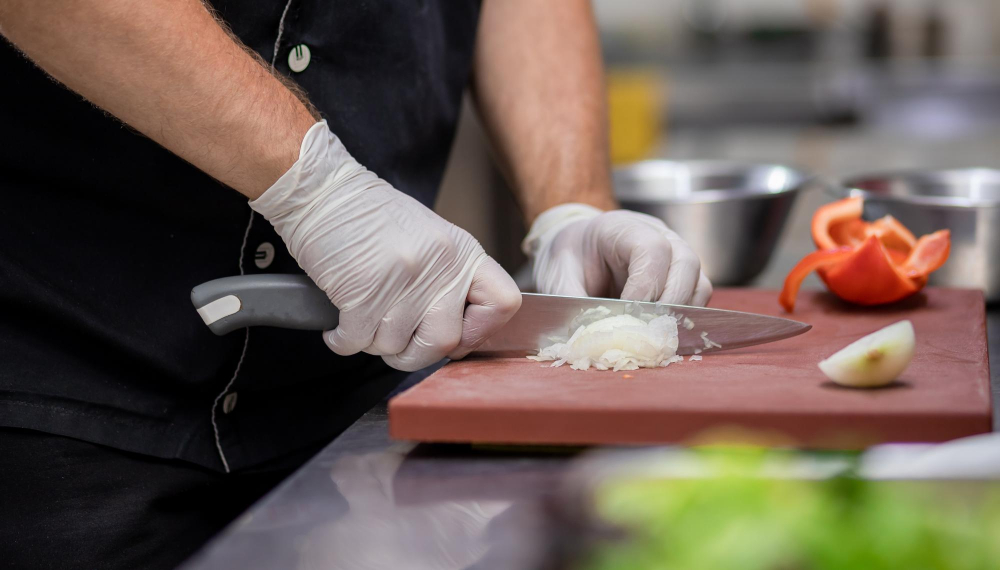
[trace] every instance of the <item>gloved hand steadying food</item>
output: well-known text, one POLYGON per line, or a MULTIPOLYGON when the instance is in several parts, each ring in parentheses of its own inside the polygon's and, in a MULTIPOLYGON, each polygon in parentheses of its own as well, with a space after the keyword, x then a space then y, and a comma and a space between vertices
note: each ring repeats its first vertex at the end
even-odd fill
POLYGON ((564 204, 546 210, 536 219, 522 245, 522 249, 533 261, 533 279, 538 292, 574 296, 619 297, 623 299, 704 306, 711 296, 712 286, 700 267, 700 260, 689 245, 659 219, 640 213, 623 210, 605 212, 585 204, 564 204))
POLYGON ((466 355, 505 323, 520 307, 520 294, 512 278, 484 251, 472 236, 382 180, 355 161, 323 121, 313 126, 305 135, 297 162, 250 206, 271 222, 294 258, 340 310, 339 327, 323 334, 328 346, 340 356, 362 352, 380 356, 393 368, 410 371, 427 366, 447 356, 456 359, 466 355))

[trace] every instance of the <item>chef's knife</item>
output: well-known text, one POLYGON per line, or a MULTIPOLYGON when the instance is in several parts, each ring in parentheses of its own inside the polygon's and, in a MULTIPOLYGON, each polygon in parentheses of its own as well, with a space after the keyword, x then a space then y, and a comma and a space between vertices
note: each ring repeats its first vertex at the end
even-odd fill
MULTIPOLYGON (((678 354, 691 354, 696 352, 745 347, 780 340, 801 334, 812 328, 808 324, 777 317, 728 310, 613 299, 572 297, 523 293, 521 308, 498 332, 477 349, 476 353, 523 356, 534 353, 540 348, 567 338, 575 328, 586 322, 580 319, 586 311, 599 308, 599 316, 654 314, 673 314, 681 318, 678 354)), ((215 334, 222 335, 243 327, 266 326, 307 330, 329 330, 337 327, 339 312, 324 293, 306 275, 260 274, 221 278, 198 285, 191 291, 191 299, 199 315, 215 334)))

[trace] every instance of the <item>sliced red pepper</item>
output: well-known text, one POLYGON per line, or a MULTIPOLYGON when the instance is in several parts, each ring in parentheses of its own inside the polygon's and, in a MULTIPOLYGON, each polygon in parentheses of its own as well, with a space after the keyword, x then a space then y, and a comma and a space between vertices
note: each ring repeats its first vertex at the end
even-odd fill
POLYGON ((916 244, 917 240, 913 233, 891 215, 886 216, 869 224, 867 235, 875 235, 890 250, 906 252, 912 249, 916 244))
POLYGON ((910 277, 926 276, 938 269, 946 262, 950 253, 950 230, 941 230, 921 237, 906 259, 901 265, 905 274, 910 277))
POLYGON ((838 241, 832 236, 835 235, 841 239, 846 239, 843 232, 837 228, 843 224, 854 224, 856 219, 860 221, 863 209, 863 199, 859 197, 851 197, 822 206, 815 212, 812 222, 812 237, 818 249, 825 250, 831 250, 846 245, 852 245, 851 243, 838 241))
POLYGON ((908 253, 915 245, 917 240, 910 230, 893 217, 889 215, 873 222, 862 221, 863 200, 859 197, 853 197, 822 206, 814 216, 812 224, 812 233, 814 241, 819 249, 831 249, 848 245, 859 246, 874 234, 888 249, 908 253))
POLYGON ((861 219, 863 204, 861 197, 852 197, 820 207, 813 218, 812 236, 819 250, 807 256, 789 273, 778 301, 788 312, 794 308, 795 298, 802 281, 811 271, 816 270, 830 291, 845 300, 862 305, 873 305, 898 301, 918 291, 926 284, 928 274, 944 265, 950 251, 950 233, 944 230, 916 239, 912 232, 890 215, 873 222, 866 222, 861 219))
POLYGON ((838 249, 816 251, 806 256, 790 271, 785 280, 784 285, 779 297, 779 302, 786 311, 791 312, 794 308, 795 300, 802 282, 811 272, 826 267, 841 263, 856 251, 851 247, 843 247, 838 249))
POLYGON ((874 305, 888 303, 900 300, 918 291, 924 285, 909 278, 901 268, 893 262, 889 252, 875 236, 871 236, 859 248, 852 248, 852 256, 837 265, 821 268, 818 272, 828 289, 840 298, 850 302, 862 305, 874 305))
POLYGON ((867 237, 866 232, 868 224, 859 218, 844 222, 838 223, 828 228, 829 237, 833 243, 841 246, 852 245, 859 245, 864 242, 867 237))

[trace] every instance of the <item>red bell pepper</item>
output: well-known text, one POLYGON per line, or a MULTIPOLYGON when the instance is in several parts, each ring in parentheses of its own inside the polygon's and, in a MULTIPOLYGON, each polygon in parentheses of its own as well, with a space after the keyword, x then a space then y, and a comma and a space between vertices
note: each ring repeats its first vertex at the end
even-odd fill
POLYGON ((897 301, 916 293, 926 284, 928 275, 943 265, 950 252, 950 234, 948 230, 941 230, 917 239, 906 227, 889 215, 872 223, 861 220, 863 202, 861 197, 853 197, 823 206, 815 213, 812 224, 812 237, 819 250, 805 257, 788 275, 779 298, 780 303, 789 313, 793 310, 797 293, 804 278, 815 269, 831 292, 844 300, 863 305, 876 305, 897 301))

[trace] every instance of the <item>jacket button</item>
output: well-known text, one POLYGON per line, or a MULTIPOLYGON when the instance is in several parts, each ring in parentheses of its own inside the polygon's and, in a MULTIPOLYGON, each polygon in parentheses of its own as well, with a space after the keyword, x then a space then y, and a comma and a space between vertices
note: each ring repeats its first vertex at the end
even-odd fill
POLYGON ((268 268, 273 262, 275 255, 275 247, 269 242, 264 242, 260 244, 256 250, 254 258, 254 262, 257 268, 262 269, 268 268))
POLYGON ((305 70, 308 66, 311 60, 311 55, 310 50, 306 44, 300 44, 293 47, 289 53, 288 58, 288 64, 291 71, 299 73, 305 70))
POLYGON ((227 414, 231 413, 235 408, 237 401, 237 395, 236 391, 231 393, 227 394, 223 401, 223 412, 227 414))

